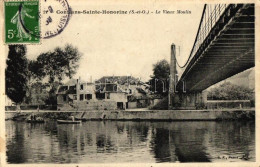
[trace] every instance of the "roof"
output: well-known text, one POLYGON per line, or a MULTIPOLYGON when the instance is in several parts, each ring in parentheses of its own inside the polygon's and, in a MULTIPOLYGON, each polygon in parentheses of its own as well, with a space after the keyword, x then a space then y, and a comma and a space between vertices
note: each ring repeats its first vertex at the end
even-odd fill
POLYGON ((115 83, 123 85, 127 83, 131 84, 129 85, 143 84, 142 80, 141 82, 140 79, 130 76, 103 76, 103 77, 96 81, 97 84, 97 82, 100 83, 115 83))
POLYGON ((138 88, 137 86, 136 90, 140 93, 145 94, 147 94, 147 92, 141 88, 138 88))
POLYGON ((69 86, 69 87, 68 89, 68 85, 64 85, 60 86, 57 92, 57 94, 76 94, 76 86, 75 85, 73 86, 69 86))
POLYGON ((111 92, 123 93, 123 92, 117 84, 113 83, 99 83, 101 84, 96 84, 95 87, 96 88, 96 92, 100 91, 111 92))
POLYGON ((64 86, 73 86, 77 84, 77 80, 75 79, 70 79, 69 81, 64 84, 64 86))

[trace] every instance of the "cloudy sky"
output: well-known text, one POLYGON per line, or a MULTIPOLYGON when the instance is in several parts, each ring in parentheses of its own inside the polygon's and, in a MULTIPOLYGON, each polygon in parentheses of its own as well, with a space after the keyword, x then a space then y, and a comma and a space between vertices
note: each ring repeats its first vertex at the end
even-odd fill
POLYGON ((39 54, 53 49, 58 46, 62 47, 68 43, 76 46, 83 55, 80 64, 78 71, 75 77, 81 76, 82 79, 87 80, 91 74, 95 80, 102 76, 110 75, 131 75, 137 77, 141 77, 142 80, 147 81, 152 73, 152 64, 162 59, 170 60, 170 47, 172 43, 180 47, 180 54, 177 53, 177 59, 182 65, 188 57, 195 38, 202 12, 203 4, 167 3, 159 4, 155 1, 148 3, 130 4, 126 5, 117 3, 112 4, 96 5, 93 3, 84 3, 84 5, 77 3, 70 4, 73 10, 129 10, 133 9, 140 10, 146 9, 151 11, 160 10, 169 10, 173 11, 180 10, 189 10, 192 14, 165 14, 133 15, 72 15, 72 16, 67 26, 61 34, 52 38, 43 40, 41 45, 28 45, 28 59, 35 59, 39 54))

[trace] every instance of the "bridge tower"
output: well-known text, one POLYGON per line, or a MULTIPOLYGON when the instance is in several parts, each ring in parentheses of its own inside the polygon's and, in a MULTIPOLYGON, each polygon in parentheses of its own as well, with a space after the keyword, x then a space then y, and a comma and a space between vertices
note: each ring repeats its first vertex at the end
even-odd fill
POLYGON ((207 99, 207 95, 206 92, 187 92, 183 89, 185 88, 183 86, 182 89, 177 89, 178 79, 177 65, 176 54, 176 48, 175 44, 172 44, 171 47, 171 55, 170 68, 169 85, 168 104, 168 109, 201 109, 205 108, 206 103, 207 99))
POLYGON ((178 81, 176 80, 178 79, 177 76, 176 57, 176 49, 175 44, 172 44, 171 47, 171 53, 170 68, 169 85, 168 102, 168 109, 173 109, 174 107, 174 103, 173 99, 176 94, 175 93, 176 90, 175 87, 178 81))

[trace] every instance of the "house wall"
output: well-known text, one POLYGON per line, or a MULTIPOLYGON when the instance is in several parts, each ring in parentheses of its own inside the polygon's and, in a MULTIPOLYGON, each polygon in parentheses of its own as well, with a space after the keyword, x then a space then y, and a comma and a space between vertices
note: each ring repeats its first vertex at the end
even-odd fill
POLYGON ((137 102, 128 102, 128 108, 131 109, 137 108, 137 102))
POLYGON ((68 111, 87 110, 109 110, 126 109, 127 97, 126 93, 120 92, 104 92, 105 94, 105 98, 103 99, 97 99, 96 96, 95 84, 92 84, 82 83, 79 81, 77 81, 76 88, 76 92, 75 96, 77 97, 76 101, 75 99, 69 102, 68 100, 68 96, 70 95, 62 94, 57 94, 57 98, 58 110, 63 111, 68 111), (86 95, 88 94, 92 94, 92 99, 87 99, 86 95), (62 96, 67 96, 66 100, 64 102, 64 97, 62 96), (83 98, 79 98, 82 97, 83 95, 83 98))
POLYGON ((152 105, 156 105, 163 99, 153 99, 152 102, 153 100, 152 104, 153 103, 152 105))
POLYGON ((119 89, 120 88, 124 91, 126 91, 130 94, 128 95, 133 95, 137 97, 141 97, 145 95, 141 93, 137 90, 137 88, 141 88, 141 86, 139 85, 119 85, 119 89), (131 90, 131 94, 130 91, 129 90, 131 90))
POLYGON ((110 100, 112 101, 123 102, 127 102, 127 97, 125 93, 110 93, 110 100))
MULTIPOLYGON (((83 100, 73 100, 72 104, 67 101, 63 101, 63 95, 59 95, 57 96, 58 110, 63 111, 75 111, 79 109, 84 110, 116 110, 117 108, 117 102, 122 102, 124 106, 125 109, 126 107, 127 98, 126 95, 123 93, 110 93, 110 99, 106 99, 100 100, 96 99, 95 96, 95 94, 92 94, 92 98, 94 95, 94 98, 93 98, 90 100, 85 99, 85 95, 83 100)), ((105 97, 107 97, 106 95, 105 97)))

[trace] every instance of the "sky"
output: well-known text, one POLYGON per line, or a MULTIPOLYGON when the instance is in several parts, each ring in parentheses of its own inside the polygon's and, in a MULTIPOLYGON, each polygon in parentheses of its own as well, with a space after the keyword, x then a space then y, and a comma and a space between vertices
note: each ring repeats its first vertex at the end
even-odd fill
POLYGON ((66 43, 77 47, 82 54, 77 73, 74 78, 80 77, 84 80, 89 80, 91 75, 94 80, 104 76, 108 76, 129 75, 141 78, 142 81, 147 81, 153 73, 152 69, 152 65, 162 59, 170 60, 170 48, 172 43, 181 48, 177 50, 177 58, 180 64, 185 64, 195 39, 200 19, 202 14, 203 4, 196 4, 168 3, 160 4, 156 3, 138 4, 138 6, 134 4, 126 5, 119 4, 101 5, 87 4, 83 5, 79 3, 70 4, 73 10, 120 10, 143 9, 152 11, 159 10, 190 10, 192 14, 165 14, 133 15, 72 15, 72 16, 67 26, 62 33, 57 36, 47 39, 42 40, 41 45, 27 45, 28 50, 27 55, 29 59, 36 59, 39 54, 45 52, 52 50, 56 47, 64 47, 66 43))

